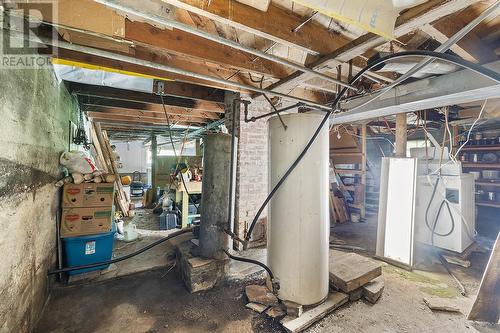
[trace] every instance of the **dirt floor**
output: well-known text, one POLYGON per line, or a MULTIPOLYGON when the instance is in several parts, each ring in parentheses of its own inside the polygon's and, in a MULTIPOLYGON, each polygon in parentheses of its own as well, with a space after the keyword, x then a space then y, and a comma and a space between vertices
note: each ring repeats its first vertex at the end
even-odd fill
MULTIPOLYGON (((105 281, 73 286, 58 287, 53 289, 44 313, 35 332, 190 332, 284 332, 280 325, 265 316, 245 308, 246 298, 243 293, 244 286, 252 281, 232 281, 207 292, 189 294, 174 271, 166 267, 105 281)), ((460 294, 453 281, 436 259, 431 257, 420 262, 418 269, 411 272, 383 263, 383 274, 385 282, 385 290, 380 300, 374 305, 361 301, 346 304, 309 328, 306 332, 340 332, 344 333, 365 332, 500 332, 499 325, 481 325, 467 321, 466 316, 474 299, 489 253, 479 252, 471 255, 471 268, 452 267, 452 271, 461 279, 469 294, 465 297, 460 294), (428 296, 445 298, 461 309, 461 313, 433 312, 423 303, 423 298, 428 296)), ((335 244, 344 244, 364 248, 360 253, 368 256, 374 249, 374 236, 370 236, 376 225, 375 219, 370 219, 367 223, 338 225, 332 228, 332 239, 335 244)), ((252 249, 251 256, 261 259, 265 257, 265 249, 252 249)), ((246 267, 240 267, 240 273, 250 273, 246 267)))

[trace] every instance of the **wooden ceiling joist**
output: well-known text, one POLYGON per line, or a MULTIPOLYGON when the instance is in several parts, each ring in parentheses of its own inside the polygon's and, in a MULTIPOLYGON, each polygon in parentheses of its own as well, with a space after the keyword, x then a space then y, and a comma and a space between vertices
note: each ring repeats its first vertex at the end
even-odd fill
MULTIPOLYGON (((439 0, 431 0, 409 9, 401 14, 397 19, 394 34, 396 38, 407 34, 419 28, 424 25, 456 12, 477 2, 479 0, 449 0, 445 1, 439 0)), ((370 50, 387 42, 385 39, 372 33, 368 33, 360 37, 337 49, 333 52, 322 57, 312 63, 309 67, 315 70, 320 71, 350 60, 370 50)), ((293 87, 298 85, 302 82, 311 78, 310 74, 300 72, 296 72, 274 84, 267 88, 280 92, 289 90, 293 87)))
MULTIPOLYGON (((142 122, 134 120, 126 121, 128 120, 99 119, 95 118, 94 121, 104 124, 107 124, 109 128, 113 127, 118 128, 122 127, 126 127, 146 129, 154 129, 164 131, 166 134, 168 130, 166 125, 161 125, 163 124, 158 125, 150 122, 142 122)), ((170 125, 194 126, 199 126, 199 124, 181 121, 176 121, 170 125)))
POLYGON ((177 7, 213 20, 256 35, 290 47, 299 49, 312 55, 326 54, 350 41, 347 38, 329 31, 319 24, 312 22, 302 26, 297 32, 292 31, 305 20, 301 17, 288 12, 272 4, 268 8, 267 13, 240 3, 234 0, 162 0, 165 2, 177 7))
POLYGON ((133 22, 126 20, 125 25, 125 39, 141 43, 145 46, 153 46, 177 55, 193 57, 206 61, 259 75, 265 75, 266 77, 281 78, 285 77, 294 71, 282 65, 281 65, 265 59, 256 58, 256 56, 188 33, 180 30, 159 29, 148 24, 139 22, 133 22))
POLYGON ((166 117, 151 117, 145 116, 125 115, 127 114, 119 115, 100 112, 87 112, 89 117, 95 120, 118 120, 127 122, 138 123, 147 123, 155 125, 167 125, 168 123, 172 124, 179 122, 195 124, 203 124, 207 122, 207 120, 203 118, 190 118, 189 120, 181 116, 169 115, 169 119, 167 123, 166 117))
MULTIPOLYGON (((496 60, 496 56, 493 50, 476 35, 474 31, 472 31, 467 34, 466 38, 462 38, 458 43, 453 45, 450 49, 458 55, 463 58, 470 61, 482 63, 487 63, 496 60)), ((422 30, 437 41, 442 44, 467 24, 461 19, 460 15, 451 15, 432 24, 423 25, 422 30)))
MULTIPOLYGON (((80 104, 85 112, 100 112, 112 114, 118 114, 155 117, 165 117, 165 113, 163 109, 156 106, 152 107, 148 105, 149 110, 142 108, 130 109, 132 108, 123 108, 115 106, 106 106, 82 103, 80 104)), ((182 116, 187 119, 196 118, 203 118, 209 120, 216 120, 221 119, 217 113, 186 109, 170 106, 166 106, 165 108, 168 115, 173 115, 182 116)))
MULTIPOLYGON (((162 102, 159 95, 108 87, 97 86, 71 82, 68 85, 69 90, 79 96, 83 103, 85 103, 85 98, 88 97, 98 101, 113 100, 117 103, 121 101, 126 102, 132 102, 162 106, 162 102)), ((224 113, 224 107, 222 103, 217 103, 213 102, 196 100, 169 96, 165 96, 163 99, 165 104, 175 106, 192 109, 198 109, 211 112, 220 113, 224 113)), ((120 106, 126 108, 126 106, 120 106)))

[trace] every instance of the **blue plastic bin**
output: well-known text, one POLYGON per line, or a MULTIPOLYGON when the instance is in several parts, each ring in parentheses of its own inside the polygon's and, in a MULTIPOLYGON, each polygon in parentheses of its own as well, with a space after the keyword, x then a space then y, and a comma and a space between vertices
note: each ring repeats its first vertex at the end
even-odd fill
MULTIPOLYGON (((96 263, 109 260, 112 258, 114 235, 116 231, 116 227, 113 222, 111 231, 107 233, 76 237, 63 238, 64 245, 65 263, 66 267, 70 267, 96 263)), ((77 270, 68 272, 69 275, 74 275, 101 269, 105 269, 110 265, 103 265, 97 267, 77 270)))

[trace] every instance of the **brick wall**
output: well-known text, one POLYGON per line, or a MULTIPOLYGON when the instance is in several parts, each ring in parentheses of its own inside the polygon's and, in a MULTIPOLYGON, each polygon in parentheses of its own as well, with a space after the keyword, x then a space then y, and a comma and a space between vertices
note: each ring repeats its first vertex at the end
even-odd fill
MULTIPOLYGON (((244 123, 243 106, 241 112, 238 152, 236 194, 236 211, 235 215, 236 225, 235 231, 241 239, 244 237, 257 211, 268 193, 268 130, 267 119, 262 119, 255 122, 244 123)), ((254 230, 252 238, 254 245, 262 244, 266 239, 265 229, 267 218, 267 207, 261 215, 259 222, 254 230)), ((252 101, 252 103, 249 107, 249 117, 269 112, 270 108, 269 104, 265 102, 252 101)))

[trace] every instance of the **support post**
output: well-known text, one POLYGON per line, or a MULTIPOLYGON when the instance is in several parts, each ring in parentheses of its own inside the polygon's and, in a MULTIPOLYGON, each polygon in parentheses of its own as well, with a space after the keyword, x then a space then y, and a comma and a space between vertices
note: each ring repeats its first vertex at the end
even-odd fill
POLYGON ((151 172, 152 186, 153 194, 156 195, 157 177, 157 139, 156 135, 153 134, 151 137, 151 157, 152 155, 151 172))
POLYGON ((230 188, 231 139, 231 135, 220 133, 206 135, 204 141, 203 180, 202 188, 201 217, 199 241, 200 255, 206 258, 221 259, 225 259, 225 253, 222 251, 228 249, 228 236, 224 231, 227 227, 229 217, 228 211, 230 188))
POLYGON ((366 143, 367 127, 366 123, 364 123, 361 128, 361 135, 362 157, 362 163, 361 168, 362 172, 361 177, 361 183, 363 195, 362 208, 361 206, 360 212, 361 218, 365 218, 366 214, 366 210, 365 206, 366 202, 366 189, 367 167, 367 148, 366 143))
POLYGON ((396 131, 395 144, 396 148, 395 157, 406 157, 407 145, 407 117, 405 113, 396 115, 396 131))

